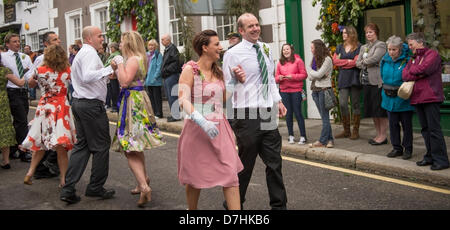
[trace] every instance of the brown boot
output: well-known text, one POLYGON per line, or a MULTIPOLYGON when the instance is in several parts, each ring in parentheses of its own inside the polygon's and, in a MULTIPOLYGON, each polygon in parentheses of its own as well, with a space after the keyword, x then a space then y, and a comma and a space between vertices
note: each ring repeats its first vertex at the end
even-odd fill
POLYGON ((347 138, 351 136, 350 125, 350 115, 345 115, 347 116, 342 116, 342 122, 344 130, 339 134, 335 135, 335 138, 347 138))
POLYGON ((357 115, 353 115, 353 123, 354 121, 352 134, 350 138, 350 139, 355 140, 359 139, 359 132, 360 120, 360 116, 359 114, 357 115))

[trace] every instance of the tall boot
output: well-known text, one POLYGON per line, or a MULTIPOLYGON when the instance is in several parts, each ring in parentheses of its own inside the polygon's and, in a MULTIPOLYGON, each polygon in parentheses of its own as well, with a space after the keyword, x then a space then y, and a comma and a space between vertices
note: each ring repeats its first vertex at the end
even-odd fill
POLYGON ((357 115, 353 115, 353 122, 354 122, 352 134, 350 138, 350 139, 355 140, 359 139, 359 132, 360 120, 360 116, 358 113, 357 115))
POLYGON ((350 125, 350 115, 345 115, 347 116, 342 116, 342 122, 344 130, 339 134, 335 135, 335 138, 347 138, 351 136, 350 125))

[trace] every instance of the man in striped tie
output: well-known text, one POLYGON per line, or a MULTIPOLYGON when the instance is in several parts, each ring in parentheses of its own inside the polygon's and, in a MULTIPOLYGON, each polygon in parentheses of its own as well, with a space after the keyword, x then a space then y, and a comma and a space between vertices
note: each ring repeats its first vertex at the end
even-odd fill
POLYGON ((225 53, 223 66, 224 76, 228 91, 232 93, 232 100, 234 116, 232 126, 236 136, 239 150, 239 156, 244 166, 244 170, 239 173, 240 194, 241 204, 245 202, 245 197, 257 156, 258 154, 266 165, 266 176, 271 209, 286 209, 287 198, 282 175, 281 138, 277 124, 277 115, 281 117, 286 114, 286 109, 282 103, 280 94, 275 82, 274 73, 275 69, 269 46, 265 43, 259 41, 261 30, 258 20, 253 14, 245 13, 238 18, 238 29, 244 40, 225 53))
MULTIPOLYGON (((7 90, 11 112, 13 119, 13 123, 15 130, 17 143, 21 144, 25 138, 28 132, 28 123, 27 118, 29 110, 28 93, 27 86, 20 86, 16 85, 10 81, 7 82, 7 90)), ((20 79, 24 78, 26 83, 30 76, 30 72, 26 72, 32 67, 32 62, 29 56, 23 53, 19 52, 20 46, 20 38, 18 34, 11 33, 6 35, 4 40, 5 44, 8 48, 8 52, 2 53, 2 62, 4 66, 12 70, 15 76, 20 79)), ((10 147, 10 154, 13 158, 17 150, 19 152, 19 156, 22 161, 27 162, 31 162, 31 154, 22 151, 18 149, 18 145, 10 147)))

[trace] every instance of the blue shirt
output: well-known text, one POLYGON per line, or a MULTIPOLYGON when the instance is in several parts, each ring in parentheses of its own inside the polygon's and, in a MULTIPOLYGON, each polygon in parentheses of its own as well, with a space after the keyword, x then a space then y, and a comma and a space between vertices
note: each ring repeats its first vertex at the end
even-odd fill
MULTIPOLYGON (((161 69, 163 58, 160 52, 156 51, 154 51, 154 53, 148 65, 148 70, 147 75, 144 86, 162 86, 161 69)), ((147 54, 149 58, 149 53, 147 53, 147 54)))

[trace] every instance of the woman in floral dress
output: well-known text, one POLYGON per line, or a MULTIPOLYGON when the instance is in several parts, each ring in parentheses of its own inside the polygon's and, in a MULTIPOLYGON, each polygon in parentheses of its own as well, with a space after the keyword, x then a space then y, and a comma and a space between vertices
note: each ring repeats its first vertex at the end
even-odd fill
POLYGON ((13 126, 13 122, 10 109, 8 96, 7 94, 6 87, 8 80, 19 86, 24 86, 25 82, 24 78, 20 79, 13 75, 12 71, 1 64, 1 54, 0 56, 0 128, 0 149, 3 156, 3 160, 0 166, 4 169, 10 169, 9 159, 10 147, 16 145, 17 142, 15 138, 15 130, 13 126))
POLYGON ((112 145, 112 150, 125 153, 129 166, 135 177, 138 183, 138 187, 130 192, 133 194, 140 194, 140 198, 138 202, 138 206, 142 206, 151 200, 151 188, 148 186, 150 181, 146 171, 144 151, 166 144, 162 139, 162 135, 157 127, 150 100, 145 91, 143 85, 147 71, 145 65, 146 61, 145 44, 140 34, 136 32, 126 32, 122 34, 121 43, 121 50, 125 60, 120 56, 116 56, 112 61, 118 65, 118 79, 122 89, 119 98, 120 103, 119 112, 119 116, 116 133, 112 145))
POLYGON ((24 184, 32 185, 31 179, 36 169, 46 150, 56 150, 60 172, 60 188, 65 184, 65 176, 68 165, 68 159, 67 152, 73 148, 73 144, 76 142, 75 127, 70 106, 66 96, 68 87, 70 80, 70 67, 66 53, 61 46, 53 45, 46 48, 44 52, 44 61, 42 66, 37 69, 37 79, 42 95, 37 106, 35 117, 30 123, 31 126, 27 136, 23 142, 20 148, 30 150, 33 154, 31 164, 24 180, 24 184))

